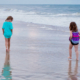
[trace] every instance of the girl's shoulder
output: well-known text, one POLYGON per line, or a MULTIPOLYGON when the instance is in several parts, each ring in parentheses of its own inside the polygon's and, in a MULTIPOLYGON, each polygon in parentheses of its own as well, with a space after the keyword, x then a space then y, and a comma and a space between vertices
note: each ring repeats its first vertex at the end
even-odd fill
POLYGON ((7 22, 6 21, 4 22, 3 23, 3 24, 7 22))
POLYGON ((4 24, 6 23, 7 24, 12 25, 12 22, 5 21, 4 24))
POLYGON ((72 31, 72 33, 78 33, 80 31, 72 31))
POLYGON ((3 25, 6 25, 7 24, 6 20, 4 23, 3 21, 3 25))
POLYGON ((10 23, 6 21, 4 23, 3 21, 3 25, 5 23, 10 23))
POLYGON ((71 29, 70 32, 71 33, 72 33, 71 29))
POLYGON ((13 22, 6 21, 3 23, 11 23, 13 22))
POLYGON ((80 33, 77 31, 75 32, 71 32, 74 33, 80 33))

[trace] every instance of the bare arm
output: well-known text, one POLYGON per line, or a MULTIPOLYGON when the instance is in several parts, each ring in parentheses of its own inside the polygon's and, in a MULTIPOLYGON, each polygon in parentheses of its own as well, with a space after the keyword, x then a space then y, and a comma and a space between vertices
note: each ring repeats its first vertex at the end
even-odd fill
POLYGON ((79 40, 80 38, 80 31, 79 33, 79 40))
POLYGON ((80 36, 80 31, 79 34, 80 36))
POLYGON ((72 31, 70 31, 70 41, 72 38, 72 31))
POLYGON ((4 29, 2 29, 3 35, 4 33, 4 29))

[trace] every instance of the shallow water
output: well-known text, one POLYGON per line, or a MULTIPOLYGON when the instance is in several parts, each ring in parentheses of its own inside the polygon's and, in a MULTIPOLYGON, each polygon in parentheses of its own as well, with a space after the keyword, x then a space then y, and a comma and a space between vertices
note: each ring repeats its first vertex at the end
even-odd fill
MULTIPOLYGON (((63 32, 67 30, 64 27, 64 31, 59 31, 55 30, 47 29, 49 27, 45 25, 46 28, 42 28, 45 26, 43 25, 34 24, 30 23, 18 22, 14 22, 14 32, 11 41, 11 48, 10 55, 8 55, 10 58, 10 62, 8 66, 8 72, 9 74, 11 70, 11 76, 10 74, 7 76, 12 77, 12 80, 45 80, 54 80, 52 79, 59 80, 70 80, 68 79, 72 78, 72 80, 79 80, 80 78, 80 70, 79 65, 80 67, 80 62, 76 62, 75 58, 75 54, 73 49, 73 57, 72 61, 68 61, 68 47, 69 43, 68 38, 69 35, 68 32, 63 32)), ((7 53, 5 52, 4 39, 4 38, 1 33, 2 40, 1 38, 0 41, 1 44, 0 49, 1 49, 0 56, 0 69, 1 73, 0 80, 6 80, 4 76, 4 75, 1 74, 4 72, 1 72, 6 70, 4 70, 5 66, 5 60, 7 61, 5 57, 7 57, 7 53)), ((54 29, 55 29, 55 27, 51 28, 54 29)), ((80 53, 80 49, 79 47, 79 51, 80 53)), ((58 26, 57 29, 59 29, 58 26)), ((11 79, 6 79, 9 80, 11 79)), ((80 60, 80 57, 79 58, 80 60)))

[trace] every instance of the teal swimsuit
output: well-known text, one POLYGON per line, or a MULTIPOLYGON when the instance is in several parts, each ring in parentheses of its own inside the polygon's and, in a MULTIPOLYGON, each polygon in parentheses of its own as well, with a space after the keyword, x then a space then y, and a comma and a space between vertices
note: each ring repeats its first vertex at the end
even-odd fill
POLYGON ((11 30, 13 29, 13 26, 11 22, 9 22, 5 21, 3 24, 2 29, 4 29, 4 37, 7 38, 11 38, 12 34, 11 30))

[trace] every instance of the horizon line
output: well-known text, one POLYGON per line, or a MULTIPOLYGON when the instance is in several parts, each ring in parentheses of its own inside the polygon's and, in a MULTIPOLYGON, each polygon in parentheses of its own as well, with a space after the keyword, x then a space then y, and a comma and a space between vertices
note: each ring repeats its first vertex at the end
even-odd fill
POLYGON ((1 5, 80 5, 80 4, 0 4, 1 5))

